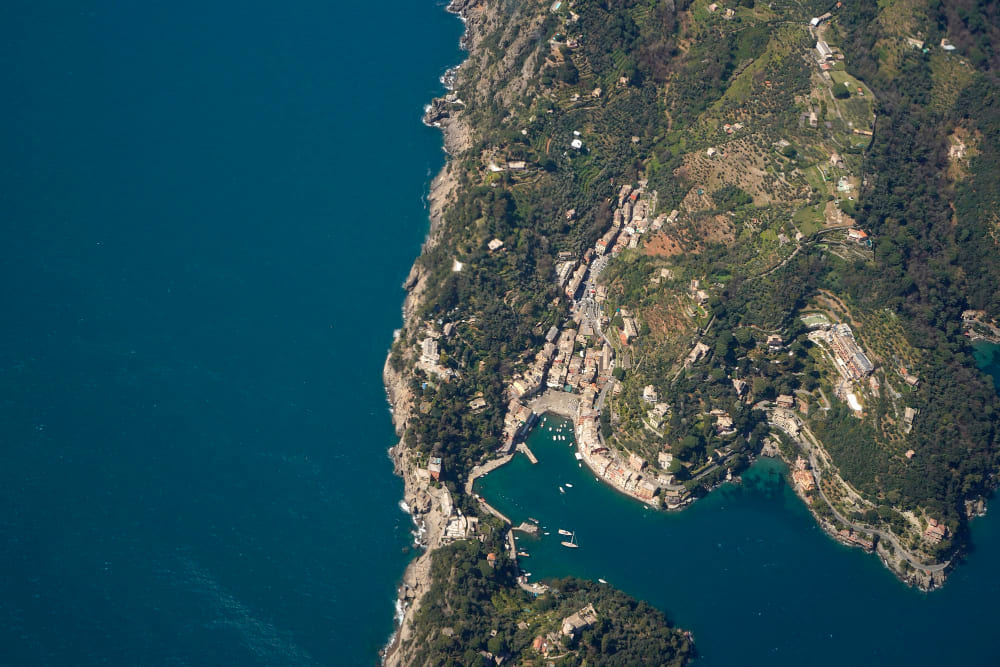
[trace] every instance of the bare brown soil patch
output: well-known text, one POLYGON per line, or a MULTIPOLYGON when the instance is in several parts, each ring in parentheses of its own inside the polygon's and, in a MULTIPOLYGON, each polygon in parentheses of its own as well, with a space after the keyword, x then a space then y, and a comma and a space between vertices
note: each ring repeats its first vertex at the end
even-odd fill
POLYGON ((678 255, 685 252, 683 247, 676 239, 664 232, 659 232, 650 237, 646 243, 643 250, 645 254, 650 256, 667 257, 678 255))
POLYGON ((824 225, 827 227, 855 226, 856 222, 852 217, 846 214, 836 205, 834 201, 828 201, 824 209, 824 225))

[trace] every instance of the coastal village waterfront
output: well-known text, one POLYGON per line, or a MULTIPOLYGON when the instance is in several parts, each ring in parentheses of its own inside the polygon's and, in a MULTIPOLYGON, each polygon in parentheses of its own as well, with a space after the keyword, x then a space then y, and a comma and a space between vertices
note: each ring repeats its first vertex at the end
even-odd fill
MULTIPOLYGON (((658 230, 669 217, 663 214, 651 220, 651 212, 655 210, 656 194, 647 192, 645 181, 635 186, 627 183, 620 188, 611 228, 580 258, 564 257, 556 270, 558 284, 570 303, 571 319, 561 327, 554 326, 546 333, 544 346, 508 386, 509 405, 506 412, 503 444, 498 453, 504 456, 509 455, 530 430, 542 412, 550 412, 572 419, 578 456, 596 475, 621 492, 654 507, 680 508, 692 500, 691 494, 665 470, 673 460, 669 453, 662 453, 657 462, 662 468, 658 473, 640 456, 607 446, 601 431, 600 419, 608 393, 619 388, 613 372, 618 362, 615 347, 606 332, 612 317, 604 309, 608 293, 596 282, 607 261, 627 248, 636 248, 645 232, 658 230)), ((622 319, 621 344, 626 344, 639 335, 637 320, 628 312, 618 312, 622 319)), ((669 409, 666 404, 657 404, 654 395, 653 408, 662 417, 669 409)), ((576 213, 568 210, 567 218, 576 213)))
POLYGON ((520 560, 521 568, 532 573, 531 582, 570 575, 607 582, 670 612, 678 624, 693 631, 701 654, 698 665, 734 665, 750 656, 769 656, 767 662, 775 665, 846 664, 859 654, 886 656, 884 664, 898 664, 903 658, 916 658, 912 664, 926 664, 928 654, 943 660, 948 651, 943 643, 926 646, 918 657, 909 638, 924 632, 945 631, 958 642, 976 638, 989 621, 977 582, 992 577, 992 548, 1000 536, 990 515, 973 523, 977 541, 984 548, 963 567, 970 577, 954 577, 943 591, 928 595, 897 584, 874 558, 835 545, 815 524, 781 461, 762 457, 743 474, 741 484, 725 484, 681 512, 658 512, 613 490, 577 460, 565 442, 552 438, 562 420, 549 417, 531 433, 527 442, 541 462, 536 466, 520 455, 476 482, 476 492, 515 523, 534 516, 551 535, 521 536, 517 547, 531 555, 520 560), (814 607, 815 621, 790 634, 775 629, 795 622, 802 607, 788 602, 790 581, 810 582, 812 596, 825 602, 814 607), (878 627, 887 614, 911 630, 887 637, 878 627), (575 551, 561 547, 558 527, 575 531, 581 547, 575 551), (825 646, 825 655, 811 658, 809 651, 817 645, 825 646), (723 595, 706 602, 706 591, 726 591, 723 595), (573 484, 564 495, 556 487, 573 484))

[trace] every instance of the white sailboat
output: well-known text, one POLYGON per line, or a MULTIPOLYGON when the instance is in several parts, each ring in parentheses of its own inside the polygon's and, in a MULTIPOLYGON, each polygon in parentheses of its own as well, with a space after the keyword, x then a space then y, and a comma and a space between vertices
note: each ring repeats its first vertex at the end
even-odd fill
POLYGON ((561 541, 562 546, 570 548, 578 548, 579 545, 576 543, 575 536, 575 531, 572 536, 570 541, 561 541))

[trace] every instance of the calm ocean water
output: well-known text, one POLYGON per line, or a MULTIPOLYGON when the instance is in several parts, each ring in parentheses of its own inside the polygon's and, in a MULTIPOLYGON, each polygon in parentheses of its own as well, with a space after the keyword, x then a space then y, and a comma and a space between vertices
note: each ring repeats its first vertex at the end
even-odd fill
POLYGON ((403 492, 385 452, 394 440, 380 377, 385 352, 400 321, 401 284, 427 230, 423 193, 442 160, 440 133, 419 124, 423 104, 440 91, 439 74, 459 60, 460 23, 437 2, 392 0, 376 6, 339 2, 59 2, 40 0, 0 5, 2 107, 0 213, 4 244, 0 273, 0 303, 4 313, 0 355, 0 664, 370 664, 392 630, 394 589, 409 556, 411 522, 396 506, 403 492))
MULTIPOLYGON (((997 666, 1000 662, 1000 650, 995 642, 997 600, 1000 593, 1000 521, 995 498, 986 517, 972 521, 973 549, 942 589, 926 595, 897 581, 875 557, 839 545, 823 533, 784 480, 784 465, 767 459, 756 464, 739 485, 725 485, 680 514, 653 511, 603 485, 574 459, 570 427, 561 420, 549 418, 529 436, 529 445, 541 462, 532 466, 523 455, 477 482, 477 490, 516 523, 533 516, 551 535, 519 538, 518 547, 531 555, 522 562, 534 579, 571 574, 606 581, 665 610, 677 624, 693 631, 700 655, 698 667, 740 665, 928 665, 997 666), (570 550, 561 546, 557 529, 575 530, 580 549, 570 550)), ((977 359, 1000 385, 1000 346, 978 346, 977 359)))

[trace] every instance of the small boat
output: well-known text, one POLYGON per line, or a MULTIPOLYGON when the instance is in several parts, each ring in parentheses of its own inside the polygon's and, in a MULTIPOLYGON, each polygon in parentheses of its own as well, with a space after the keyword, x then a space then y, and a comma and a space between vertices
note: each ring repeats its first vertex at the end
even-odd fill
POLYGON ((582 460, 583 457, 581 453, 580 452, 576 452, 575 451, 574 456, 578 461, 582 460))
POLYGON ((561 544, 562 546, 570 548, 578 548, 578 545, 575 540, 575 531, 572 536, 570 541, 562 541, 561 544))
POLYGON ((599 583, 603 584, 607 584, 608 582, 605 580, 600 578, 598 579, 599 583))
POLYGON ((529 553, 521 551, 520 551, 516 554, 520 557, 529 557, 530 555, 529 553))
POLYGON ((564 485, 568 488, 573 488, 573 485, 571 483, 567 483, 564 485))
POLYGON ((536 524, 540 523, 539 522, 538 520, 532 517, 528 517, 530 521, 536 524))
POLYGON ((550 535, 550 534, 551 533, 547 532, 542 533, 547 536, 550 535))
POLYGON ((561 486, 559 488, 560 493, 565 493, 565 489, 561 486))
POLYGON ((558 532, 560 535, 569 536, 574 535, 572 534, 575 534, 570 531, 562 529, 559 529, 558 532))

